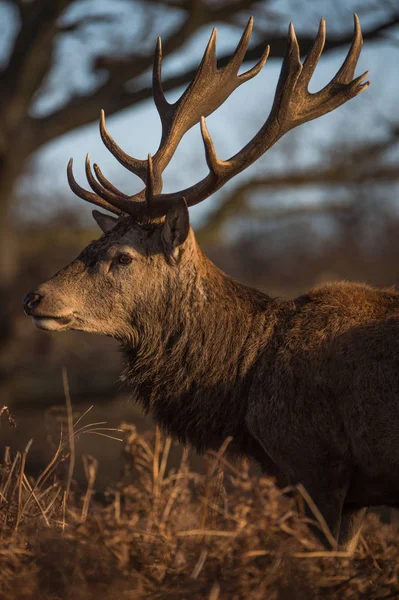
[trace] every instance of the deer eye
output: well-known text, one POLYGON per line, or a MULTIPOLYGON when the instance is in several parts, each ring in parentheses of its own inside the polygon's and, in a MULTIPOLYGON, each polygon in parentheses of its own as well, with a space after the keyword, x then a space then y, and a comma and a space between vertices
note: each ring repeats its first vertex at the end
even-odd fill
POLYGON ((119 254, 118 261, 119 263, 125 265, 130 264, 132 261, 132 257, 126 254, 121 254, 120 256, 119 254))

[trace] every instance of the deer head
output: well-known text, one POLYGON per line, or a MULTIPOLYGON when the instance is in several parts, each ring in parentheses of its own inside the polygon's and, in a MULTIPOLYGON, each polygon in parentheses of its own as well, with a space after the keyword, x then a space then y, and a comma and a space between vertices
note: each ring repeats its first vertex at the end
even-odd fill
POLYGON ((345 61, 330 83, 316 93, 309 93, 308 85, 321 55, 325 41, 325 20, 321 20, 319 30, 312 48, 302 64, 293 25, 289 27, 288 44, 271 111, 264 125, 248 144, 228 160, 223 161, 218 158, 204 119, 219 107, 236 88, 258 74, 266 62, 269 52, 268 46, 260 60, 250 71, 237 75, 249 43, 253 21, 251 17, 229 64, 220 70, 216 66, 216 29, 214 29, 194 80, 176 103, 170 104, 164 96, 161 77, 162 48, 160 38, 157 43, 153 71, 153 96, 162 124, 161 142, 154 156, 139 160, 127 155, 115 142, 107 131, 103 111, 100 120, 100 134, 105 145, 122 165, 141 178, 146 185, 142 191, 132 196, 123 193, 108 181, 95 163, 93 175, 88 155, 86 161, 86 175, 92 192, 86 191, 74 179, 71 159, 68 165, 67 174, 70 187, 81 198, 113 213, 116 218, 93 210, 93 216, 104 233, 100 239, 89 244, 77 259, 24 298, 25 313, 32 316, 35 324, 45 330, 73 329, 101 333, 122 339, 131 334, 133 322, 139 332, 138 318, 161 319, 167 315, 174 297, 182 302, 190 286, 200 287, 209 265, 198 248, 189 225, 188 208, 202 201, 259 158, 283 135, 294 127, 328 113, 363 91, 370 83, 363 83, 367 73, 353 80, 355 69, 362 46, 362 36, 359 21, 355 14, 353 41, 345 61), (162 194, 162 173, 170 161, 183 135, 200 121, 209 173, 203 180, 179 192, 162 194))

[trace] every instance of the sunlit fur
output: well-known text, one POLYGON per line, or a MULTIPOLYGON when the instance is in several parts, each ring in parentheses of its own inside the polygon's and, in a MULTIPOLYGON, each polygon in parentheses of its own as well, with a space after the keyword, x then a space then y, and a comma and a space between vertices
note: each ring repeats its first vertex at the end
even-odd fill
POLYGON ((124 356, 123 377, 142 406, 171 434, 201 450, 218 447, 228 435, 234 438, 231 451, 256 458, 267 472, 277 477, 279 482, 302 482, 322 512, 333 534, 349 547, 354 546, 364 513, 362 506, 399 503, 399 318, 399 294, 392 290, 377 290, 367 285, 342 282, 320 286, 293 301, 275 300, 226 276, 207 259, 197 245, 192 230, 179 249, 178 261, 170 262, 165 249, 162 224, 142 226, 125 217, 113 229, 88 246, 77 259, 36 290, 43 298, 32 316, 72 314, 70 328, 106 334, 120 340, 124 356), (115 258, 121 250, 132 253, 132 265, 119 265, 115 258))

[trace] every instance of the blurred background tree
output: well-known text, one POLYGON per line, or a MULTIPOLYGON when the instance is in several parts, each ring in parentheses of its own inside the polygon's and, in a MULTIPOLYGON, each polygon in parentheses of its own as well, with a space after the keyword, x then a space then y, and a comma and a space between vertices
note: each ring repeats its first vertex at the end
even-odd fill
MULTIPOLYGON (((234 94, 219 112, 207 119, 220 156, 233 154, 259 129, 270 109, 276 81, 285 48, 288 21, 294 20, 303 55, 310 49, 321 15, 327 18, 327 43, 312 85, 320 89, 340 63, 352 40, 352 11, 360 15, 365 42, 358 73, 370 66, 372 88, 345 107, 288 135, 261 160, 192 214, 200 240, 213 259, 231 274, 275 294, 295 294, 324 279, 341 277, 368 280, 379 285, 398 282, 396 257, 399 250, 397 193, 399 121, 397 117, 399 28, 399 8, 396 0, 334 1, 266 0, 21 0, 0 0, 0 287, 2 348, 0 358, 3 387, 12 401, 56 395, 54 383, 62 364, 72 364, 72 387, 80 394, 107 393, 118 372, 118 354, 109 351, 108 339, 93 343, 82 334, 68 333, 57 338, 35 330, 20 311, 21 295, 72 258, 94 233, 87 219, 90 207, 72 199, 66 183, 65 168, 69 155, 75 155, 78 176, 83 174, 83 156, 90 148, 101 154, 97 125, 100 109, 105 109, 113 136, 126 151, 143 157, 157 145, 160 129, 151 100, 151 70, 156 36, 162 35, 164 54, 164 87, 172 101, 192 79, 213 25, 220 29, 218 57, 220 66, 227 62, 250 15, 255 15, 255 28, 245 63, 257 61, 268 42, 272 52, 263 73, 234 94)), ((181 188, 197 180, 206 167, 198 132, 188 133, 165 176, 166 188, 181 188)), ((138 186, 104 153, 108 177, 120 187, 138 186)))

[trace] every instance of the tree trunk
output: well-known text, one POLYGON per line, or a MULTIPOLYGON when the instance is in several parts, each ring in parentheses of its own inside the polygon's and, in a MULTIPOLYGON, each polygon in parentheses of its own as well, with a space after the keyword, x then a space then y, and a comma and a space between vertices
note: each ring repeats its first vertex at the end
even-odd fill
POLYGON ((22 169, 17 172, 7 166, 8 161, 3 161, 4 167, 0 167, 0 196, 1 200, 0 205, 0 289, 8 288, 14 279, 17 272, 17 265, 18 261, 17 254, 17 246, 15 232, 12 221, 10 217, 11 202, 14 185, 22 169))
POLYGON ((16 299, 12 296, 13 285, 18 273, 18 241, 11 214, 11 202, 16 181, 23 171, 26 161, 31 149, 26 136, 21 131, 14 136, 12 143, 3 144, 0 160, 0 337, 1 341, 0 360, 0 383, 2 390, 2 403, 6 402, 7 392, 7 382, 10 372, 14 370, 13 362, 9 355, 10 343, 13 333, 14 321, 12 317, 16 299))

